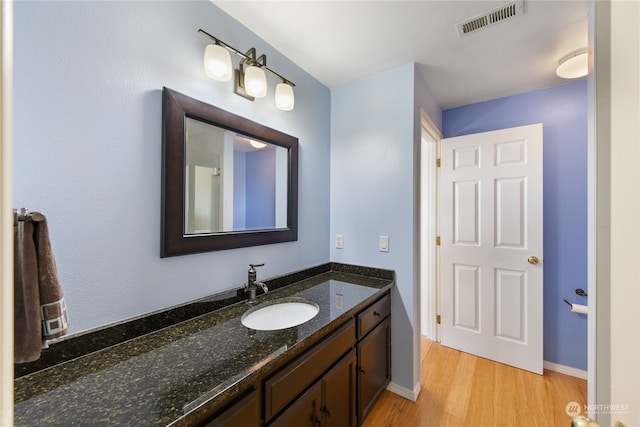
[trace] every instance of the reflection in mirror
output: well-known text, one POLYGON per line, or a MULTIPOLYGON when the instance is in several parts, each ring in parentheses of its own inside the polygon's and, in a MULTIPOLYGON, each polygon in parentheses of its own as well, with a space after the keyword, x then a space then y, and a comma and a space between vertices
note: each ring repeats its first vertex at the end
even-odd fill
POLYGON ((298 139, 291 136, 168 89, 163 89, 163 152, 161 257, 293 241, 297 239, 298 139))
POLYGON ((186 118, 185 189, 184 211, 185 221, 184 235, 253 230, 287 228, 287 166, 288 154, 285 148, 249 137, 191 118, 186 118))

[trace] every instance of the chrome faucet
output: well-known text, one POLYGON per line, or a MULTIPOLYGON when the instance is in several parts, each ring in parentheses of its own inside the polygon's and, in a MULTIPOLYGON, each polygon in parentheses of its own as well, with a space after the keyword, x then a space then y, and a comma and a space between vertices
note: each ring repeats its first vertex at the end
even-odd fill
POLYGON ((248 279, 245 285, 245 293, 249 292, 247 303, 252 304, 256 303, 256 293, 257 287, 260 287, 264 293, 268 293, 268 288, 265 283, 257 281, 257 273, 255 267, 260 267, 265 265, 263 264, 250 264, 250 267, 248 271, 248 279))

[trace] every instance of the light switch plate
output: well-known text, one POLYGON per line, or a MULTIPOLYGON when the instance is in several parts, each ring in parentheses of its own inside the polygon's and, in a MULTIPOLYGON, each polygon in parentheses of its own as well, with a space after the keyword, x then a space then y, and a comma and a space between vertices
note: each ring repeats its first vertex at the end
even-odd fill
POLYGON ((379 251, 384 252, 389 252, 389 236, 380 236, 379 239, 379 251))
POLYGON ((344 244, 344 239, 342 234, 336 234, 335 239, 335 247, 339 249, 342 249, 344 244))

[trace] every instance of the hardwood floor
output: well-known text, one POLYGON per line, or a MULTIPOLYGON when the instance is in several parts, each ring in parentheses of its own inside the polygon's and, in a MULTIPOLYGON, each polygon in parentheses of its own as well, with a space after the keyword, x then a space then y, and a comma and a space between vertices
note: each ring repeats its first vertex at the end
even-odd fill
POLYGON ((571 419, 565 412, 567 403, 574 401, 585 407, 587 395, 587 381, 546 370, 542 376, 468 354, 442 346, 423 337, 421 353, 422 373, 422 389, 415 403, 389 392, 385 391, 365 421, 363 427, 397 426, 402 427, 423 427, 468 426, 479 427, 510 426, 537 426, 570 427, 571 419))

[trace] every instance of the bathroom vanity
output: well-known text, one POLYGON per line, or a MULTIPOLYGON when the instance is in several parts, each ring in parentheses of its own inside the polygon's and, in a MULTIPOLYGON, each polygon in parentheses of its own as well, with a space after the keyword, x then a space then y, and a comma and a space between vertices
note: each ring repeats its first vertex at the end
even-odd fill
MULTIPOLYGON (((212 426, 356 426, 361 424, 379 395, 390 382, 391 301, 390 292, 394 284, 394 273, 390 271, 330 263, 267 281, 270 291, 258 297, 258 305, 284 298, 298 298, 311 301, 320 307, 318 314, 310 320, 295 327, 270 331, 247 329, 241 322, 241 317, 249 308, 240 295, 225 302, 230 304, 133 338, 120 331, 124 341, 83 355, 69 356, 72 340, 100 341, 94 334, 110 334, 109 328, 86 334, 52 345, 51 352, 60 352, 59 359, 65 362, 24 374, 15 380, 15 425, 22 426, 54 424, 212 426)), ((216 297, 197 301, 166 313, 153 313, 156 319, 174 316, 176 312, 186 313, 213 302, 216 297)), ((129 326, 144 331, 142 317, 129 326)))

